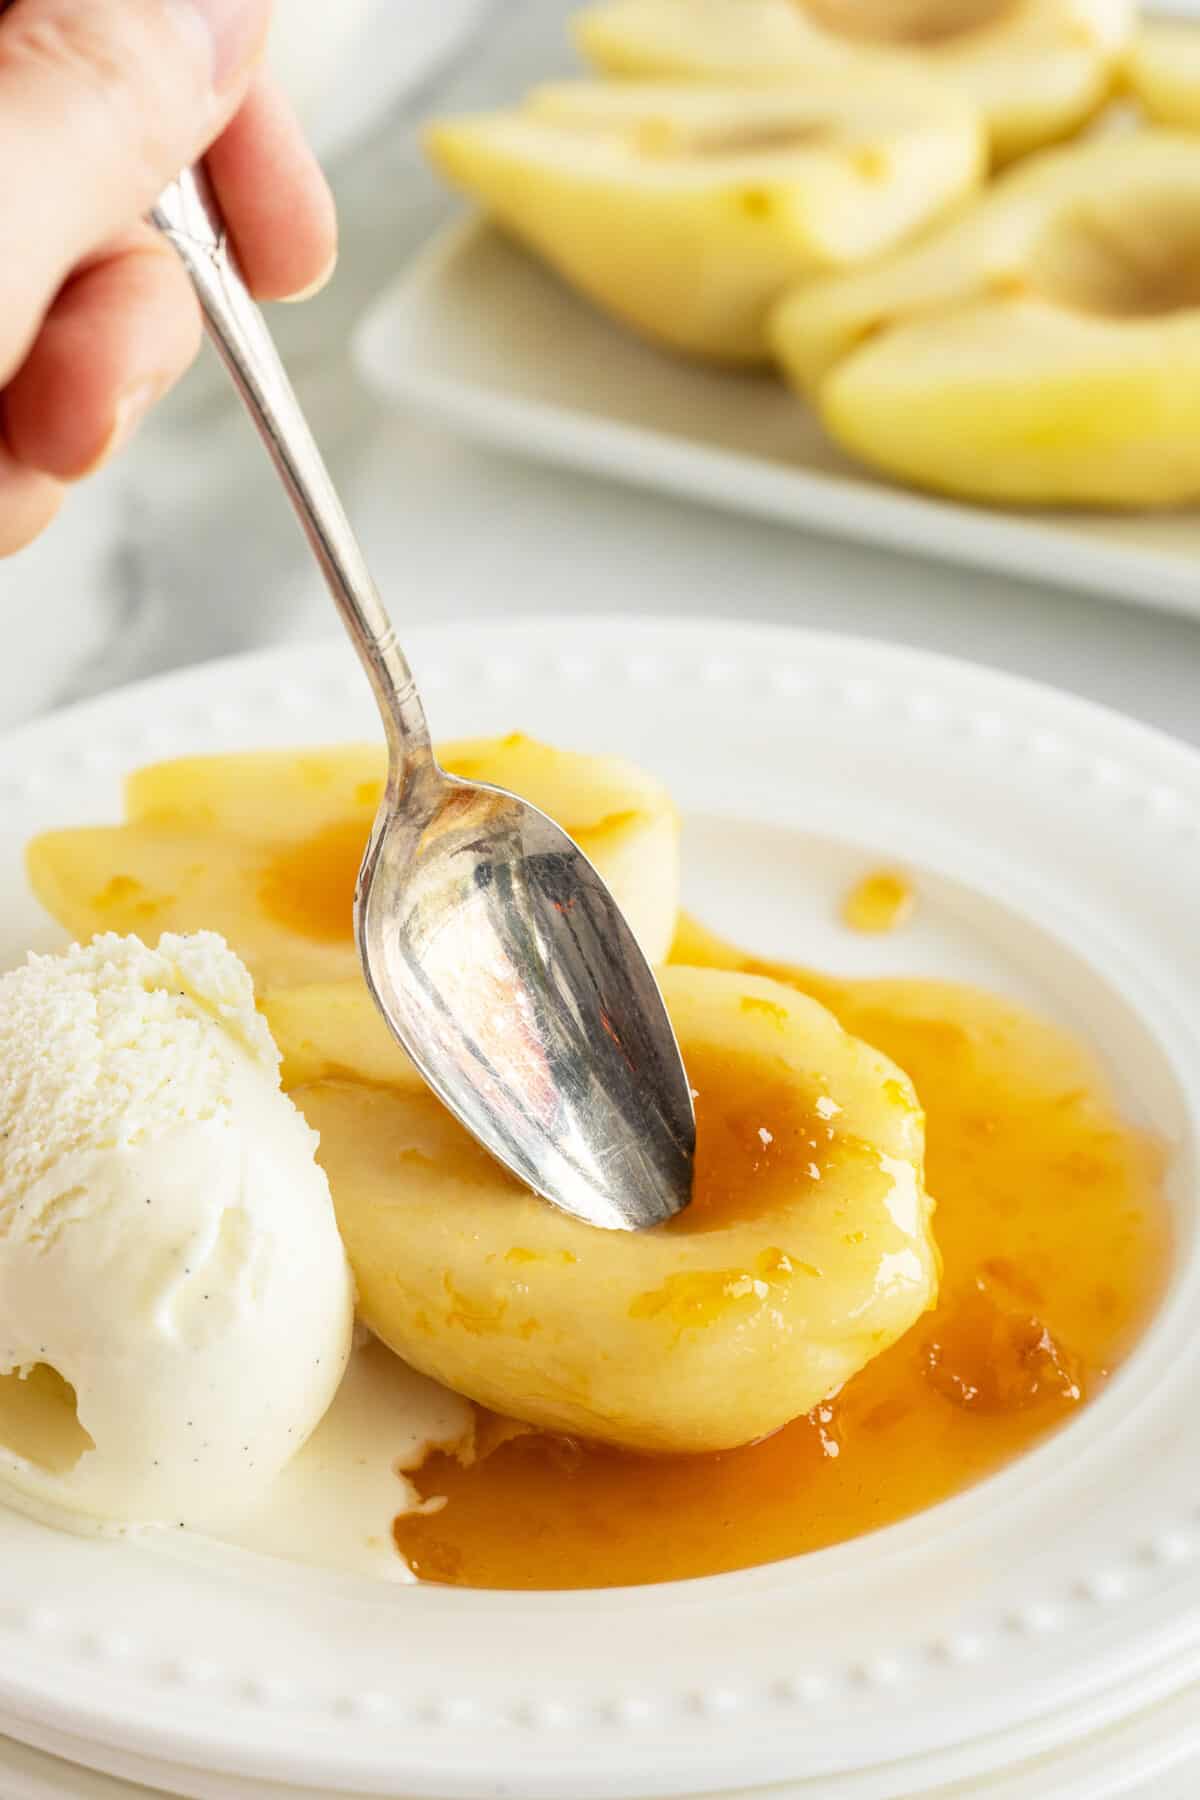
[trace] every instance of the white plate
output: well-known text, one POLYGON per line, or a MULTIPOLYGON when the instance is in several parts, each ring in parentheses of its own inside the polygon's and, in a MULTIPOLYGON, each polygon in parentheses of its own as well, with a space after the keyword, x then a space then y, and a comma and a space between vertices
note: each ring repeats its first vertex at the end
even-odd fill
POLYGON ((473 220, 450 228, 431 244, 374 305, 356 336, 357 364, 372 386, 387 397, 426 408, 473 437, 525 454, 759 516, 954 562, 1200 615, 1200 511, 1120 516, 987 509, 926 497, 886 484, 843 458, 824 436, 812 412, 773 377, 707 370, 651 348, 616 326, 500 233, 473 220))
MULTIPOLYGON (((1200 1773, 1200 1689, 1192 1689, 1114 1728, 997 1776, 941 1784, 927 1761, 912 1767, 905 1776, 904 1800, 1195 1800, 1200 1773)), ((350 1796, 289 1787, 137 1766, 137 1784, 120 1776, 90 1771, 10 1740, 0 1739, 0 1788, 6 1800, 168 1800, 169 1794, 189 1800, 350 1800, 350 1796), (146 1784, 166 1780, 170 1788, 146 1784)), ((818 1789, 804 1782, 717 1796, 695 1796, 693 1800, 878 1800, 883 1791, 873 1774, 822 1779, 818 1789)), ((110 1757, 110 1765, 134 1769, 134 1759, 110 1757)))
MULTIPOLYGON (((1200 1449, 1196 1158, 1200 1104, 1200 967, 1194 936, 1200 869, 1200 756, 1111 714, 980 669, 864 642, 734 625, 544 621, 414 633, 411 650, 440 734, 524 728, 577 748, 622 749, 662 773, 685 810, 688 901, 715 926, 763 949, 843 968, 907 968, 967 977, 1035 1001, 1103 1047, 1130 1112, 1172 1142, 1180 1258, 1168 1299, 1139 1353, 1071 1429, 982 1487, 874 1537, 777 1566, 659 1589, 519 1596, 378 1585, 222 1550, 174 1534, 154 1543, 99 1544, 54 1535, 16 1516, 0 1515, 0 1730, 198 1793, 246 1793, 231 1775, 373 1794, 602 1800, 790 1782, 804 1796, 879 1800, 952 1778, 986 1794, 983 1778, 1183 1691, 1200 1672, 1200 1449), (852 874, 882 855, 916 869, 923 899, 916 927, 888 941, 853 939, 836 924, 835 900, 852 874)), ((353 737, 373 725, 363 682, 347 650, 316 648, 206 666, 37 723, 0 741, 0 956, 56 940, 23 890, 21 844, 45 825, 116 817, 122 771, 160 754, 353 737)))

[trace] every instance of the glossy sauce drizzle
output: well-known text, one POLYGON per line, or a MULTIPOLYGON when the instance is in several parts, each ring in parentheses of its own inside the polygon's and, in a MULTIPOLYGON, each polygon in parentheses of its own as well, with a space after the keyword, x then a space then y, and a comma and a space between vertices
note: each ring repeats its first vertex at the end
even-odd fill
POLYGON ((352 939, 354 895, 360 868, 367 846, 371 821, 370 817, 337 820, 315 836, 277 852, 262 870, 257 897, 266 916, 285 927, 318 943, 338 943, 352 939))
POLYGON ((846 897, 842 909, 842 920, 850 929, 869 934, 885 933, 898 929, 911 917, 915 904, 915 891, 907 878, 895 872, 881 870, 868 875, 855 885, 846 897))
POLYGON ((826 1404, 755 1446, 706 1457, 643 1457, 521 1431, 481 1413, 473 1461, 439 1452, 414 1477, 423 1498, 444 1500, 439 1511, 397 1519, 397 1546, 425 1580, 478 1587, 559 1588, 617 1585, 700 1576, 771 1561, 855 1537, 931 1505, 993 1472, 1071 1418, 1129 1353, 1163 1292, 1170 1250, 1161 1150, 1121 1120, 1094 1057, 1048 1024, 993 996, 949 984, 908 980, 835 981, 744 955, 686 923, 672 955, 676 962, 745 969, 787 981, 831 1007, 848 1029, 886 1052, 911 1075, 928 1114, 927 1174, 945 1268, 938 1307, 826 1404))
MULTIPOLYGON (((354 800, 363 809, 358 815, 335 819, 314 835, 278 849, 267 858, 258 874, 257 900, 268 919, 311 941, 330 944, 352 941, 354 892, 375 814, 383 793, 382 781, 362 782, 354 800)), ((604 839, 627 824, 634 813, 615 811, 582 827, 568 820, 561 821, 584 852, 593 856, 604 839)), ((490 780, 495 773, 478 759, 459 756, 443 759, 446 772, 471 780, 490 780)), ((508 743, 521 741, 518 733, 508 743)))

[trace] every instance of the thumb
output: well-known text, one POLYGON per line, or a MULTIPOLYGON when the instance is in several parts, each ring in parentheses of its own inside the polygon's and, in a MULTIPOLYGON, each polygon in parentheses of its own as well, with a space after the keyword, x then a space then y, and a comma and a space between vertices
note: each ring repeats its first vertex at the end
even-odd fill
POLYGON ((0 385, 19 367, 49 303, 72 269, 145 213, 165 183, 206 149, 236 111, 265 42, 271 0, 41 0, 15 0, 0 16, 0 169, 19 173, 0 190, 0 343, 0 385))

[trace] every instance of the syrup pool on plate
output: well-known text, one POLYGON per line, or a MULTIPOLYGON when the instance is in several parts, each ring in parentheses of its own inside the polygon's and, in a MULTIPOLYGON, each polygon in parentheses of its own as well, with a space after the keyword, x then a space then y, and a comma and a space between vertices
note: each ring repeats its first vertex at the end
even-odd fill
MULTIPOLYGON (((685 922, 672 952, 676 963, 746 970, 790 983, 831 1008, 847 1030, 886 1053, 911 1077, 927 1117, 927 1175, 943 1269, 938 1305, 827 1402, 759 1443, 713 1456, 640 1456, 553 1437, 483 1414, 386 1356, 370 1352, 294 1472, 295 1517, 281 1540, 277 1512, 258 1521, 254 1542, 330 1560, 329 1499, 348 1454, 364 1474, 351 1532, 357 1565, 404 1570, 386 1538, 393 1513, 395 1547, 425 1581, 484 1587, 539 1588, 606 1586, 700 1576, 784 1558, 858 1536, 916 1513, 992 1474, 1078 1415, 1135 1345, 1165 1286, 1171 1249, 1160 1146, 1124 1122, 1097 1058, 1054 1027, 1012 1003, 961 985, 909 979, 840 981, 746 955, 685 922), (393 1472, 403 1458, 411 1489, 393 1472)), ((767 1080, 719 1065, 696 1066, 703 1203, 751 1209, 769 1185, 790 1180, 788 1110, 767 1080)), ((347 795, 357 816, 333 819, 255 872, 257 908, 302 943, 351 948, 351 897, 377 787, 365 784, 347 795)), ((872 875, 849 900, 859 928, 890 929, 913 901, 905 877, 872 875)), ((679 1329, 703 1329, 698 1296, 684 1304, 679 1329)), ((800 1189, 813 1178, 805 1160, 793 1176, 800 1189)))
MULTIPOLYGON (((640 1456, 534 1433, 479 1414, 473 1450, 437 1452, 409 1475, 431 1510, 396 1519, 395 1541, 419 1578, 467 1586, 535 1589, 620 1585, 702 1576, 776 1560, 856 1537, 941 1501, 999 1469, 1071 1419, 1098 1392, 1136 1343, 1165 1285, 1170 1246, 1161 1149, 1121 1119, 1102 1071, 1089 1051, 1021 1007, 963 986, 913 979, 840 981, 744 955, 685 921, 672 960, 767 974, 795 985, 830 1007, 848 1029, 890 1055, 912 1077, 927 1114, 927 1183, 937 1202, 935 1230, 945 1266, 936 1308, 828 1402, 759 1444, 706 1457, 640 1456)), ((753 1193, 745 1169, 703 1168, 707 1143, 718 1156, 764 1122, 752 1092, 731 1092, 712 1070, 698 1097, 700 1182, 731 1180, 753 1193)))
MULTIPOLYGON (((912 1515, 993 1473, 1076 1416, 1133 1348, 1165 1287, 1170 1245, 1161 1148, 1123 1121, 1095 1056, 1052 1025, 1002 999, 959 984, 909 979, 834 980, 808 970, 753 958, 685 920, 671 956, 676 962, 747 970, 791 983, 831 1008, 848 1030, 886 1052, 912 1077, 927 1115, 927 1175, 944 1269, 937 1308, 828 1402, 760 1443, 710 1457, 642 1456, 536 1432, 478 1410, 465 1444, 436 1451, 406 1473, 424 1504, 395 1518, 395 1544, 418 1577, 435 1583, 529 1589, 621 1585, 701 1576, 768 1562, 844 1541, 912 1515)), ((344 932, 363 828, 350 822, 297 851, 283 884, 294 926, 318 936, 344 932)), ((697 1071, 700 1150, 723 1144, 724 1166, 710 1168, 708 1186, 734 1205, 753 1206, 754 1170, 731 1159, 730 1145, 760 1143, 771 1101, 761 1090, 732 1092, 727 1071, 697 1071)), ((843 919, 857 930, 888 932, 910 916, 915 896, 906 876, 872 871, 845 897, 843 919)))

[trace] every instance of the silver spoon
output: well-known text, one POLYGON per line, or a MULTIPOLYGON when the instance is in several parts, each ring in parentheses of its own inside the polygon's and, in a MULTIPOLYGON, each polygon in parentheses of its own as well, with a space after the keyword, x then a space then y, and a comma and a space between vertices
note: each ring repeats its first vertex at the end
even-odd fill
POLYGON ((390 773, 357 884, 354 917, 357 943, 367 982, 388 1025, 435 1093, 489 1151, 531 1188, 571 1214, 599 1227, 638 1229, 668 1220, 690 1199, 695 1140, 694 1107, 677 1045, 653 973, 608 889, 572 839, 535 807, 495 787, 448 776, 434 759, 427 720, 409 668, 261 314, 244 286, 209 180, 200 169, 185 172, 162 193, 151 217, 179 253, 200 298, 208 330, 274 461, 374 690, 387 737, 390 773))

